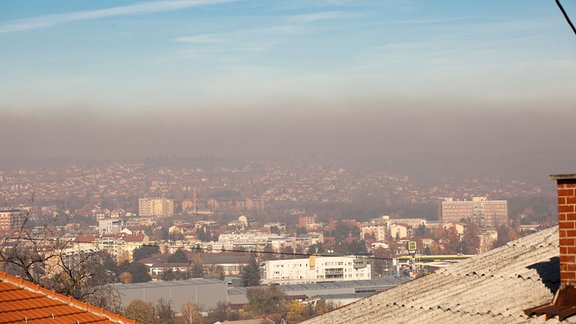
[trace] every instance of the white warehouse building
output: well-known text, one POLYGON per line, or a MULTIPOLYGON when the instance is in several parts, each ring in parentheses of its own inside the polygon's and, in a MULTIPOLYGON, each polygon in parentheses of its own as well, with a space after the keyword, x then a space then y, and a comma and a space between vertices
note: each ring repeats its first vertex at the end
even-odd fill
POLYGON ((261 264, 262 274, 262 284, 293 284, 336 281, 367 280, 371 280, 371 265, 368 259, 354 256, 311 256, 310 258, 304 259, 278 260, 272 260, 266 261, 261 264))

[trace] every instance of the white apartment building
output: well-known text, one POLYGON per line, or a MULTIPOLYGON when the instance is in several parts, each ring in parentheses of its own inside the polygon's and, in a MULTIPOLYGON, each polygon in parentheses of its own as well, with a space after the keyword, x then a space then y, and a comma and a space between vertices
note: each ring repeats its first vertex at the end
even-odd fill
POLYGON ((136 234, 116 233, 118 234, 98 235, 100 236, 90 235, 81 235, 77 236, 74 242, 74 249, 84 249, 86 250, 95 249, 99 251, 106 251, 119 262, 126 260, 130 262, 133 260, 133 251, 137 248, 141 247, 142 245, 149 244, 149 239, 147 235, 143 234, 136 234))
POLYGON ((473 197, 471 201, 463 200, 455 200, 452 198, 443 198, 439 203, 439 214, 441 221, 445 223, 452 222, 459 222, 463 220, 470 220, 483 227, 497 228, 499 226, 508 224, 508 215, 507 200, 488 200, 487 197, 473 197))
POLYGON ((390 235, 391 238, 395 240, 396 238, 401 239, 407 238, 408 236, 408 227, 398 224, 391 224, 388 228, 390 235))
POLYGON ((219 235, 218 240, 219 243, 228 243, 238 245, 248 245, 252 244, 256 245, 261 244, 265 245, 269 238, 280 238, 285 237, 275 234, 271 234, 263 232, 244 232, 240 233, 224 233, 219 235))
POLYGON ((174 200, 170 199, 162 198, 139 198, 139 216, 150 216, 165 217, 169 217, 173 216, 174 212, 174 200))
POLYGON ((120 232, 125 226, 125 222, 123 220, 117 219, 102 219, 104 220, 99 220, 98 231, 99 233, 104 235, 107 234, 116 234, 120 232))
POLYGON ((276 260, 265 261, 261 264, 262 276, 262 284, 294 284, 335 281, 371 280, 371 265, 368 259, 360 258, 353 256, 312 256, 306 259, 276 260))

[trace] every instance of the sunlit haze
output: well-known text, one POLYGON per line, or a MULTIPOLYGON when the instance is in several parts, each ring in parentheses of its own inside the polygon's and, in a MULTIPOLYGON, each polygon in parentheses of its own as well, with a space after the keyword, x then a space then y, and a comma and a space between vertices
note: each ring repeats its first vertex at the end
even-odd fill
MULTIPOLYGON (((537 156, 544 175, 567 166, 574 160, 573 129, 576 122, 576 40, 553 1, 532 0, 484 1, 261 0, 119 1, 57 1, 3 1, 0 5, 0 148, 3 158, 50 158, 54 157, 125 158, 163 155, 192 156, 206 154, 237 156, 276 153, 320 153, 383 156, 405 155, 425 162, 429 155, 476 156, 480 165, 497 165, 502 156, 537 156), (561 152, 565 158, 547 157, 548 152, 561 152)), ((576 14, 573 2, 567 9, 576 14)))

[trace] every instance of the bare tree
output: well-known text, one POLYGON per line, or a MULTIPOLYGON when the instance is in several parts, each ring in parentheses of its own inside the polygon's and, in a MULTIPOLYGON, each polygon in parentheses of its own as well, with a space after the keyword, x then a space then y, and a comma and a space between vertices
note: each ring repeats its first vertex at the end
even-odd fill
POLYGON ((462 253, 467 254, 476 254, 479 252, 480 244, 480 230, 477 224, 472 223, 465 227, 462 239, 462 253))
POLYGON ((195 324, 202 323, 202 318, 195 303, 188 301, 188 302, 182 305, 182 309, 181 310, 182 316, 184 323, 189 324, 195 324))
POLYGON ((120 298, 112 284, 115 280, 114 274, 109 272, 103 267, 107 254, 95 249, 75 250, 72 240, 65 238, 63 230, 56 224, 65 224, 67 219, 58 216, 52 217, 32 216, 31 210, 6 210, 10 215, 12 222, 9 228, 4 228, 0 241, 0 267, 9 274, 20 277, 30 282, 79 300, 88 302, 95 306, 105 308, 112 311, 118 311, 120 298))
POLYGON ((171 300, 167 300, 163 298, 160 298, 157 303, 156 306, 157 323, 160 324, 165 324, 172 323, 175 314, 172 308, 172 302, 171 300))

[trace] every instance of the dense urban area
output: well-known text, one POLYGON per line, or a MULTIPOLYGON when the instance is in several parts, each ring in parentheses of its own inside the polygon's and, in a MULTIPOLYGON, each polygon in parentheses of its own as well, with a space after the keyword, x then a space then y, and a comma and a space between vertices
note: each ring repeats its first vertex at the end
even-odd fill
POLYGON ((406 174, 386 172, 384 167, 367 168, 352 160, 318 155, 233 161, 209 157, 190 159, 164 158, 123 161, 44 161, 0 168, 0 228, 3 234, 0 259, 3 271, 144 323, 205 322, 267 317, 275 321, 300 321, 436 270, 556 223, 555 191, 524 180, 447 176, 430 185, 406 174))

